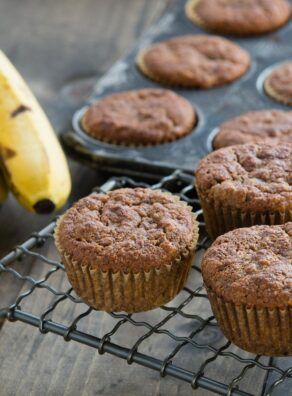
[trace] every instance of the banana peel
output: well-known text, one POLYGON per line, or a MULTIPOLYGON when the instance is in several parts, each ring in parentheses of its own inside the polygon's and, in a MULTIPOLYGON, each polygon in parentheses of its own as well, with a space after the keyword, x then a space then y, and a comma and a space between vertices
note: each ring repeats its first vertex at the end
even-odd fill
POLYGON ((0 154, 1 164, 6 183, 21 205, 33 213, 48 213, 61 208, 66 201, 71 191, 71 180, 67 162, 60 144, 44 112, 22 77, 3 52, 0 50, 0 154))
POLYGON ((4 176, 2 172, 0 170, 0 204, 4 202, 7 198, 9 191, 8 186, 4 178, 4 176))

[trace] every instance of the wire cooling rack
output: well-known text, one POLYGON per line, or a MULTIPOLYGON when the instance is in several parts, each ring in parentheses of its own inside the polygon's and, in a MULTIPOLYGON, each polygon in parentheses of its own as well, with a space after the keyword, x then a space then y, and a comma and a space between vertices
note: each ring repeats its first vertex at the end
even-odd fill
MULTIPOLYGON (((172 302, 155 310, 138 314, 113 313, 107 314, 96 311, 82 302, 75 294, 68 282, 53 242, 54 221, 38 233, 33 234, 30 239, 18 246, 0 261, 0 285, 8 276, 21 283, 21 291, 15 301, 7 307, 0 307, 0 315, 12 321, 18 320, 39 328, 41 333, 51 332, 63 337, 65 341, 75 341, 97 349, 100 354, 107 353, 126 360, 129 364, 135 363, 158 371, 162 377, 168 375, 189 382, 194 389, 202 388, 224 395, 269 395, 274 394, 289 395, 292 387, 292 358, 273 358, 252 355, 237 348, 224 338, 212 314, 201 276, 200 263, 203 252, 210 244, 204 230, 204 223, 200 222, 200 236, 195 259, 189 279, 183 290, 172 302), (95 335, 101 322, 103 334, 95 335)), ((192 205, 201 221, 202 215, 195 190, 193 177, 178 171, 153 185, 138 182, 125 177, 111 179, 95 191, 103 193, 121 187, 135 187, 139 186, 165 190, 173 192, 192 205)))

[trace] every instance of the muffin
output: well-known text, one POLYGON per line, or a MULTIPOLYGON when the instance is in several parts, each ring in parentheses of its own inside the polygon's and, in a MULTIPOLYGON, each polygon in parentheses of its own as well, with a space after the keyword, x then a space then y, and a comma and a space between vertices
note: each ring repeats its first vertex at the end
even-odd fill
POLYGON ((292 143, 292 112, 286 112, 273 109, 261 110, 248 112, 229 120, 221 125, 213 141, 213 146, 215 150, 224 147, 238 144, 251 143, 264 143, 277 145, 279 144, 292 143))
POLYGON ((112 94, 96 102, 89 107, 82 120, 82 125, 86 133, 97 139, 108 142, 121 145, 131 145, 135 146, 146 145, 154 145, 172 141, 180 138, 190 133, 194 127, 197 119, 196 112, 188 101, 182 97, 169 90, 155 89, 142 89, 112 94))
POLYGON ((198 236, 198 226, 194 215, 188 205, 172 194, 145 188, 123 188, 104 194, 93 194, 80 200, 59 219, 55 232, 55 243, 63 262, 70 282, 76 293, 88 304, 98 310, 136 312, 153 309, 172 300, 183 287, 189 272, 198 236))
POLYGON ((292 331, 291 327, 292 319, 292 222, 283 225, 271 226, 254 226, 250 228, 237 229, 219 237, 208 250, 203 258, 202 269, 202 274, 212 308, 219 325, 227 338, 243 349, 256 354, 279 356, 284 355, 292 355, 292 331))
POLYGON ((250 66, 250 58, 247 52, 237 45, 228 40, 217 36, 195 35, 188 35, 173 38, 154 44, 140 52, 137 59, 137 64, 140 70, 149 78, 160 83, 191 88, 210 88, 223 85, 231 82, 237 79, 247 72, 250 66))
POLYGON ((289 20, 291 13, 291 7, 288 1, 284 0, 222 0, 189 0, 186 5, 186 14, 190 20, 205 29, 224 34, 243 36, 257 35, 273 31, 281 27, 289 20))
POLYGON ((213 238, 235 228, 246 227, 259 224, 266 224, 271 225, 284 223, 292 220, 292 145, 288 143, 284 145, 248 144, 231 146, 216 150, 201 160, 196 172, 196 182, 198 194, 202 207, 208 233, 213 238))
POLYGON ((264 89, 267 95, 277 101, 288 105, 292 105, 292 62, 288 62, 279 66, 270 73, 264 82, 264 89))

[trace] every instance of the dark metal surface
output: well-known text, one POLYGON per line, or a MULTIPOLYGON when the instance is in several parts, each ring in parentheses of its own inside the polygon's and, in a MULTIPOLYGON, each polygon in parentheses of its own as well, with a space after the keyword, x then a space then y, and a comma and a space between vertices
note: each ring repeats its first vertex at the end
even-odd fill
MULTIPOLYGON (((292 358, 278 359, 276 366, 271 358, 249 354, 235 347, 225 339, 212 314, 202 282, 200 266, 201 257, 209 242, 204 231, 204 224, 200 223, 200 238, 195 259, 189 279, 182 292, 170 303, 155 310, 139 314, 112 313, 108 314, 98 312, 84 304, 75 294, 70 286, 62 281, 64 274, 64 267, 51 253, 46 255, 46 247, 53 244, 53 233, 56 222, 52 223, 11 252, 0 261, 0 287, 6 276, 12 276, 14 280, 23 282, 25 287, 12 305, 5 307, 0 306, 0 316, 6 317, 12 321, 18 320, 38 328, 43 333, 50 332, 63 337, 66 342, 72 340, 97 349, 100 354, 107 352, 130 363, 136 363, 159 372, 162 377, 168 375, 190 383, 193 387, 207 389, 218 394, 245 396, 254 394, 254 384, 250 384, 247 380, 252 371, 256 371, 259 377, 269 373, 273 374, 273 381, 261 391, 263 395, 268 395, 277 390, 281 390, 281 386, 292 380, 292 358), (32 257, 37 258, 41 273, 25 275, 26 262, 32 257), (97 324, 94 332, 86 331, 86 323, 89 319, 96 318, 97 324), (32 312, 26 302, 30 299, 38 299, 38 312, 32 312), (106 314, 109 319, 109 325, 105 329, 101 317, 106 314), (23 261, 21 269, 16 270, 13 266, 19 258, 23 261), (150 347, 143 351, 143 346, 148 343, 152 347, 152 352, 150 347), (126 336, 131 330, 131 343, 126 336), (285 363, 285 370, 280 367, 281 361, 285 363), (228 363, 232 360, 232 370, 228 363), (227 366, 229 370, 225 378, 227 366), (60 310, 63 315, 60 320, 60 310), (102 322, 102 327, 97 326, 102 322), (213 371, 209 371, 212 365, 213 371)), ((103 192, 122 187, 147 186, 156 189, 163 189, 177 194, 195 208, 200 220, 201 212, 193 185, 193 177, 179 171, 151 186, 144 183, 138 183, 126 177, 111 179, 96 191, 103 192)))
POLYGON ((101 142, 87 136, 80 126, 80 119, 89 103, 114 92, 147 87, 158 87, 161 86, 143 76, 135 65, 135 59, 138 51, 150 43, 163 40, 173 36, 188 34, 208 34, 190 22, 186 17, 184 11, 185 0, 178 0, 156 25, 151 28, 139 41, 133 50, 124 58, 118 61, 103 78, 98 81, 94 93, 83 108, 76 112, 73 118, 73 130, 64 134, 63 138, 67 145, 79 153, 79 158, 85 160, 92 165, 116 171, 123 169, 143 173, 147 172, 166 174, 175 169, 179 169, 189 172, 193 172, 199 159, 211 150, 211 140, 214 134, 214 130, 220 123, 245 111, 261 109, 270 107, 284 109, 288 107, 274 101, 265 95, 262 90, 262 76, 266 69, 275 64, 292 58, 292 21, 277 32, 253 38, 230 38, 248 51, 252 60, 251 67, 247 74, 237 81, 226 86, 207 90, 194 90, 174 89, 178 94, 182 95, 190 101, 197 110, 199 118, 198 124, 191 134, 174 142, 146 148, 123 147, 101 142))

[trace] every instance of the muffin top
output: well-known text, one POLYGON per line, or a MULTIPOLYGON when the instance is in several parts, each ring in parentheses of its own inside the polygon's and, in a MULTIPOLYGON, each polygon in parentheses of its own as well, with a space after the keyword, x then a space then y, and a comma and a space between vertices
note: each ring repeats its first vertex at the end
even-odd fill
POLYGON ((243 36, 261 34, 275 30, 285 24, 288 20, 291 14, 291 8, 289 2, 285 0, 195 0, 189 0, 186 7, 186 12, 189 18, 194 22, 210 30, 226 34, 237 35, 243 36))
POLYGON ((219 149, 213 152, 201 160, 196 172, 196 181, 198 190, 200 195, 203 199, 213 203, 215 202, 243 210, 255 212, 292 210, 292 144, 284 144, 286 145, 248 144, 231 146, 219 149))
POLYGON ((264 83, 264 87, 267 94, 273 98, 284 103, 292 105, 292 61, 287 63, 283 64, 276 68, 271 73, 267 78, 264 83))
POLYGON ((119 144, 134 145, 148 145, 162 143, 177 139, 191 132, 196 122, 196 113, 192 106, 187 100, 180 96, 169 90, 155 89, 142 89, 112 94, 102 99, 91 105, 85 114, 82 121, 83 126, 86 132, 93 137, 101 140, 119 144))
POLYGON ((189 35, 172 38, 162 42, 156 43, 145 49, 139 55, 137 61, 139 67, 147 76, 162 83, 187 87, 208 88, 225 84, 238 78, 246 72, 250 65, 250 58, 247 52, 237 45, 228 40, 221 37, 201 35, 189 35))
POLYGON ((250 306, 269 308, 292 306, 292 222, 277 226, 256 226, 237 229, 220 236, 207 251, 203 259, 202 270, 205 285, 225 301, 250 306))
POLYGON ((214 139, 213 144, 214 149, 216 149, 232 145, 248 143, 260 143, 262 142, 275 145, 287 143, 292 143, 292 112, 287 112, 271 109, 269 110, 263 110, 248 112, 229 120, 221 125, 217 134, 214 139))
POLYGON ((147 271, 153 268, 158 268, 163 265, 170 265, 186 256, 194 249, 197 237, 197 223, 194 215, 186 204, 177 197, 171 194, 144 188, 123 188, 104 194, 93 194, 80 200, 61 217, 56 228, 56 244, 59 251, 82 265, 103 270, 121 271, 126 272, 130 271, 137 272, 142 269, 147 271))

